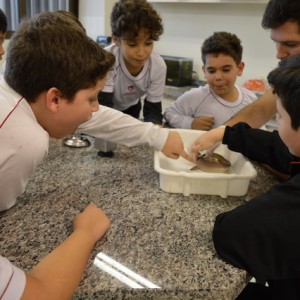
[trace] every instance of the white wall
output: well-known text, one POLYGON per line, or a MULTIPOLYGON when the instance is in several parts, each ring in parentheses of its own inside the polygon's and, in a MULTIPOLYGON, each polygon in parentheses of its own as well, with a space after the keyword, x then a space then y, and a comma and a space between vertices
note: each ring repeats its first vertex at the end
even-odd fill
POLYGON ((102 35, 111 36, 110 23, 110 15, 114 1, 115 0, 79 0, 79 19, 83 25, 86 29, 88 35, 96 41, 97 36, 102 35))
MULTIPOLYGON (((268 72, 276 66, 277 62, 274 43, 269 39, 269 32, 265 31, 261 26, 261 20, 266 4, 200 3, 153 3, 153 5, 162 17, 164 25, 164 33, 155 46, 156 51, 161 54, 194 58, 194 70, 198 72, 200 78, 203 78, 201 69, 202 63, 201 61, 200 50, 202 42, 215 31, 228 31, 234 33, 241 39, 244 50, 243 59, 246 65, 243 76, 238 81, 239 85, 250 78, 266 78, 268 72)), ((110 35, 109 17, 114 0, 80 0, 79 13, 79 18, 85 27, 88 33, 94 40, 99 35, 110 35)))
POLYGON ((265 4, 224 4, 216 3, 212 4, 194 3, 154 3, 153 5, 160 14, 163 20, 164 26, 164 33, 161 37, 160 41, 156 44, 156 50, 161 54, 165 54, 177 56, 190 57, 194 59, 194 70, 198 72, 200 78, 204 78, 201 69, 202 64, 200 50, 202 42, 215 31, 228 31, 234 33, 241 39, 244 50, 243 53, 243 59, 246 65, 243 76, 238 81, 239 84, 250 78, 266 77, 269 71, 273 69, 277 63, 275 48, 274 44, 269 37, 269 33, 261 27, 261 20, 265 8, 265 4))

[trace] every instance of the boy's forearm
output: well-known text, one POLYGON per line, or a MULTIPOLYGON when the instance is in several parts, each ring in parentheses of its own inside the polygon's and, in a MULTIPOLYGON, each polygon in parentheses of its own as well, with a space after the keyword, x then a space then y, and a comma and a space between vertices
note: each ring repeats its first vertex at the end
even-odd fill
POLYGON ((37 264, 30 273, 26 275, 26 286, 23 294, 22 299, 69 299, 74 292, 80 281, 87 263, 92 249, 95 243, 85 232, 75 231, 61 244, 37 264))
POLYGON ((146 98, 144 101, 143 113, 145 122, 151 122, 155 124, 162 125, 163 118, 162 111, 162 104, 161 102, 155 103, 149 102, 146 98))
POLYGON ((93 114, 93 118, 81 125, 78 129, 81 132, 95 137, 104 139, 131 147, 146 143, 148 144, 156 150, 161 150, 166 142, 168 134, 168 130, 159 128, 151 123, 145 123, 121 112, 107 107, 101 106, 99 110, 93 114))
POLYGON ((100 105, 103 105, 109 107, 113 107, 114 103, 113 102, 113 93, 105 92, 100 92, 98 95, 98 101, 100 105))
POLYGON ((232 126, 240 122, 244 122, 248 124, 254 128, 258 128, 262 126, 273 117, 276 113, 276 100, 275 96, 270 89, 263 95, 254 102, 246 107, 240 111, 229 120, 224 125, 232 126))

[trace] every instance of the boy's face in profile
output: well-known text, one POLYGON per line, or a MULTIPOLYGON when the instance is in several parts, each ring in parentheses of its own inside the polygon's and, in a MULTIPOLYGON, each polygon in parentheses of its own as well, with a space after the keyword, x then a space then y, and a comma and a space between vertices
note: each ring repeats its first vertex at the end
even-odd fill
POLYGON ((135 76, 139 74, 146 62, 149 58, 153 50, 154 44, 154 40, 150 39, 149 35, 145 29, 141 29, 138 35, 135 39, 131 40, 124 38, 115 38, 114 41, 116 45, 120 47, 126 66, 131 75, 135 76))
POLYGON ((235 84, 237 76, 241 76, 244 68, 244 63, 237 64, 231 56, 220 53, 218 54, 207 54, 205 57, 205 63, 202 68, 206 79, 210 87, 213 91, 217 95, 225 100, 230 101, 235 101, 236 97, 235 84))
POLYGON ((300 127, 296 130, 291 127, 291 120, 290 116, 287 112, 282 105, 281 101, 277 95, 276 105, 277 109, 276 119, 278 124, 278 132, 281 138, 285 144, 289 149, 290 153, 294 155, 300 157, 300 127))
POLYGON ((0 60, 1 60, 3 55, 4 55, 5 52, 3 46, 5 38, 5 33, 1 32, 0 33, 0 60))
POLYGON ((66 99, 59 96, 59 92, 55 87, 47 91, 47 116, 46 118, 43 112, 39 113, 40 100, 30 104, 37 117, 40 124, 48 133, 52 137, 58 139, 62 138, 70 134, 72 134, 77 130, 78 126, 87 121, 92 117, 92 113, 99 110, 98 94, 102 89, 106 81, 106 78, 99 80, 95 86, 90 88, 79 90, 75 95, 73 101, 69 101, 66 99))

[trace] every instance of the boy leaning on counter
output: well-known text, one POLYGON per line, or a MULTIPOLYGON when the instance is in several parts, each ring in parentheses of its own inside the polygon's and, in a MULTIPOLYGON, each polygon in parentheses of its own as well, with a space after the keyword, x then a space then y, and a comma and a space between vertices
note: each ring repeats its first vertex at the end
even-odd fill
POLYGON ((103 89, 99 94, 99 103, 109 106, 128 114, 138 119, 142 108, 141 97, 146 96, 143 102, 143 116, 145 122, 151 122, 155 124, 162 125, 162 103, 163 98, 166 74, 166 64, 160 55, 153 51, 154 47, 154 42, 157 41, 163 32, 162 20, 158 13, 148 1, 144 0, 120 0, 115 3, 111 13, 110 20, 113 43, 104 49, 114 54, 116 60, 113 68, 108 74, 108 79, 103 89))
POLYGON ((269 191, 230 211, 222 213, 217 216, 213 231, 213 239, 216 251, 224 260, 239 268, 244 269, 255 278, 257 282, 263 284, 267 283, 266 293, 273 299, 300 299, 300 237, 299 233, 300 221, 299 215, 300 211, 300 90, 300 53, 283 59, 278 67, 269 73, 268 80, 276 97, 278 130, 272 132, 252 128, 245 123, 238 123, 232 127, 224 126, 214 129, 200 137, 195 142, 193 148, 195 153, 208 149, 220 141, 233 151, 239 152, 252 160, 269 165, 276 170, 280 171, 285 170, 288 165, 290 169, 290 180, 272 187, 269 191))
MULTIPOLYGON (((81 26, 71 18, 60 12, 42 13, 22 23, 13 35, 8 48, 4 75, 0 82, 0 138, 1 142, 0 163, 0 210, 5 210, 15 205, 17 197, 22 194, 31 175, 47 155, 50 137, 59 139, 73 133, 79 126, 81 132, 130 146, 147 143, 171 158, 183 157, 193 160, 184 150, 182 141, 179 134, 159 127, 151 123, 144 123, 120 112, 106 107, 99 108, 97 95, 104 86, 107 73, 114 63, 114 56, 101 48, 98 44, 87 36, 81 26)), ((70 297, 78 285, 94 245, 105 233, 110 226, 110 221, 102 210, 91 203, 85 210, 74 219, 73 232, 67 239, 40 262, 28 274, 13 265, 0 255, 0 299, 20 299, 64 299, 70 297)))
MULTIPOLYGON (((98 96, 98 100, 101 105, 112 107, 135 118, 139 119, 142 110, 144 122, 151 122, 158 125, 162 125, 163 118, 162 113, 162 103, 164 92, 166 73, 166 64, 160 55, 154 51, 154 42, 158 40, 163 31, 162 19, 157 12, 149 2, 145 0, 119 0, 114 5, 110 17, 110 21, 113 43, 104 49, 114 54, 115 58, 115 64, 108 74, 106 83, 103 89, 98 96), (143 106, 141 99, 144 95, 143 106)), ((108 151, 105 146, 107 142, 96 138, 95 143, 96 148, 100 149, 98 156, 113 156, 114 152, 112 150, 118 145, 110 146, 108 151)))
MULTIPOLYGON (((104 82, 105 74, 113 63, 113 58, 99 50, 86 36, 81 33, 76 24, 58 14, 45 13, 23 23, 15 33, 10 42, 5 69, 5 79, 1 78, 0 87, 1 100, 0 109, 0 138, 1 142, 0 163, 0 210, 8 209, 15 203, 16 199, 24 190, 29 177, 37 166, 47 154, 49 137, 61 134, 89 116, 94 105, 91 99, 96 96, 98 90, 104 82), (83 63, 89 54, 91 62, 90 66, 86 68, 93 73, 90 77, 80 71, 82 76, 82 83, 76 86, 61 89, 55 80, 61 80, 63 73, 75 68, 77 63, 83 63), (76 47, 77 55, 69 49, 72 40, 78 40, 76 47), (64 122, 56 125, 59 121, 58 109, 65 113, 64 122), (68 61, 64 55, 69 51, 70 57, 68 61), (53 41, 57 38, 60 42, 59 47, 53 41), (77 107, 83 110, 80 114, 77 107), (60 60, 64 57, 64 65, 60 60), (74 99, 69 103, 67 99, 74 99), (55 76, 59 77, 53 80, 55 76)), ((26 273, 12 264, 5 258, 0 255, 0 299, 65 299, 70 297, 79 283, 94 244, 103 236, 110 226, 110 221, 103 211, 91 203, 79 214, 73 219, 73 231, 68 238, 36 265, 30 272, 26 273)), ((1 10, 0 15, 0 24, 3 24, 5 16, 1 10)), ((69 81, 64 77, 61 84, 69 81)))

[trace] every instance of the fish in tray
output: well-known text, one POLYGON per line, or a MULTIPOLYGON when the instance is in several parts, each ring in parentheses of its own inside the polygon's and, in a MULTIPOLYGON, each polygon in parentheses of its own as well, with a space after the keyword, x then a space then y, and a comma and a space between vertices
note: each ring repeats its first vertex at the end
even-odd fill
POLYGON ((224 173, 228 172, 229 168, 231 167, 231 163, 227 160, 221 155, 216 153, 212 153, 212 154, 208 156, 204 154, 199 156, 197 160, 196 164, 197 165, 190 169, 193 171, 201 171, 215 173, 224 173))

